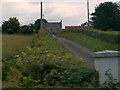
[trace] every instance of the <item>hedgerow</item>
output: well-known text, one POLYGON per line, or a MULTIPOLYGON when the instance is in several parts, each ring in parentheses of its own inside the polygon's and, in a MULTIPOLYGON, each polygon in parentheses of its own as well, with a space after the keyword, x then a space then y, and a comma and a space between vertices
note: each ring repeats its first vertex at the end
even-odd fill
POLYGON ((35 87, 39 88, 50 87, 93 87, 97 85, 98 81, 98 74, 95 70, 90 68, 85 62, 77 57, 76 57, 69 53, 61 47, 61 45, 57 42, 56 38, 52 37, 47 31, 42 30, 34 37, 30 45, 28 46, 27 46, 26 50, 19 55, 17 55, 8 62, 6 62, 6 65, 10 65, 7 68, 9 69, 5 71, 8 73, 4 79, 3 87, 28 87, 35 87))
MULTIPOLYGON (((120 44, 120 35, 118 34, 110 34, 106 32, 95 29, 82 29, 78 30, 70 30, 71 32, 75 32, 84 34, 91 37, 102 40, 103 41, 110 42, 108 43, 120 44)), ((112 31, 111 30, 111 32, 112 32, 112 31)), ((119 32, 118 31, 118 33, 119 33, 119 32)))

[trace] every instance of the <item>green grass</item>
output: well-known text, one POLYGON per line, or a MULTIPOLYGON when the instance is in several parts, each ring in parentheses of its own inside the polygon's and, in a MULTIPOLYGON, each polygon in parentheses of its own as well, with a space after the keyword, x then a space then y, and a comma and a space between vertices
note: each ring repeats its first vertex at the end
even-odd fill
MULTIPOLYGON (((83 46, 84 47, 85 47, 93 51, 97 51, 108 50, 120 50, 120 48, 119 48, 117 43, 113 42, 115 43, 111 43, 109 39, 109 41, 108 43, 106 39, 105 41, 103 37, 101 40, 99 36, 99 38, 94 38, 98 36, 98 35, 95 36, 95 34, 93 35, 92 36, 92 31, 89 30, 90 33, 87 33, 87 31, 68 31, 60 33, 58 36, 66 38, 75 42, 83 46)), ((102 36, 102 33, 110 33, 111 34, 110 32, 97 31, 95 30, 93 31, 97 34, 100 34, 100 32, 102 36)), ((117 35, 114 31, 114 34, 112 35, 117 35)))
POLYGON ((17 54, 18 54, 23 51, 24 51, 24 50, 26 47, 30 42, 32 38, 32 35, 15 35, 3 34, 2 37, 2 57, 3 59, 12 57, 17 54))
POLYGON ((119 35, 120 33, 120 31, 107 31, 106 33, 114 35, 119 35))
POLYGON ((0 32, 0 59, 3 59, 1 58, 2 56, 2 34, 0 32))
POLYGON ((42 30, 44 31, 40 31, 37 35, 35 35, 31 43, 27 47, 25 51, 18 55, 17 55, 13 58, 7 62, 3 68, 4 72, 4 76, 3 87, 10 87, 14 88, 23 87, 43 88, 46 87, 50 88, 51 87, 75 87, 86 87, 93 86, 97 83, 96 82, 97 73, 87 65, 84 61, 68 52, 58 43, 56 38, 52 37, 52 35, 46 31, 42 30))
MULTIPOLYGON (((6 65, 9 65, 7 63, 9 62, 6 62, 10 60, 10 58, 12 58, 16 55, 21 53, 21 52, 25 50, 25 49, 29 44, 31 41, 33 36, 31 35, 14 35, 4 34, 2 35, 1 33, 0 38, 0 42, 1 40, 0 45, 0 51, 1 49, 0 54, 2 58, 1 58, 3 61, 3 69, 3 73, 7 73, 8 72, 4 72, 5 71, 4 68, 4 64, 6 68, 6 65)), ((0 77, 2 77, 1 74, 2 76, 1 69, 2 65, 0 62, 0 77)))

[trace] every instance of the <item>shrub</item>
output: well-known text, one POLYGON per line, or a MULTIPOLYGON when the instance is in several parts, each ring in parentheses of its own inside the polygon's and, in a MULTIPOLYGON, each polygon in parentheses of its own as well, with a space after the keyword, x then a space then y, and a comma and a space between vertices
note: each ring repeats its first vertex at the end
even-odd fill
POLYGON ((35 29, 31 29, 30 26, 26 25, 22 25, 24 26, 21 26, 20 32, 23 34, 29 34, 33 33, 33 30, 35 29))

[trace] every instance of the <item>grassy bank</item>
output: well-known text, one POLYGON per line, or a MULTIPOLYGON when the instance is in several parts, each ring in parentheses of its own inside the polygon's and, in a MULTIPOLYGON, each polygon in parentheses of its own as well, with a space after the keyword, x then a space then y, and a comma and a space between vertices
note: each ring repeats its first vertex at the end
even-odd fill
POLYGON ((3 34, 2 37, 2 57, 3 59, 12 57, 17 54, 18 54, 23 51, 30 42, 32 38, 32 35, 15 35, 3 34))
POLYGON ((0 61, 2 58, 2 34, 0 32, 0 61))
POLYGON ((59 34, 58 36, 66 38, 75 42, 93 51, 97 51, 108 50, 120 50, 120 47, 117 46, 120 44, 119 39, 120 38, 119 34, 115 32, 113 33, 109 32, 105 32, 96 30, 72 30, 70 31, 66 31, 59 34))
POLYGON ((65 50, 61 46, 57 41, 57 39, 51 36, 51 34, 46 31, 42 30, 44 31, 40 31, 36 36, 35 35, 30 45, 28 46, 27 46, 26 50, 19 55, 17 55, 7 62, 3 69, 4 69, 6 73, 4 73, 3 87, 18 87, 29 87, 38 88, 55 87, 59 87, 57 88, 64 87, 94 87, 97 83, 97 74, 94 70, 87 66, 87 64, 83 62, 80 58, 74 56, 70 53, 69 53, 65 50))

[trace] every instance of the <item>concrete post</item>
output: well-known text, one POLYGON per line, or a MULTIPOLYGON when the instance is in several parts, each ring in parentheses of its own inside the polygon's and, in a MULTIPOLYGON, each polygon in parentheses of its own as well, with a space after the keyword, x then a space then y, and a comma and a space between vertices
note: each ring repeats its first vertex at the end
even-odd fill
POLYGON ((95 54, 95 58, 94 65, 95 63, 95 68, 99 73, 99 78, 100 84, 102 84, 106 81, 108 81, 108 76, 105 75, 106 71, 110 71, 108 72, 112 75, 113 79, 117 79, 113 82, 115 83, 120 82, 120 52, 119 51, 115 51, 105 50, 106 51, 96 52, 95 54))

